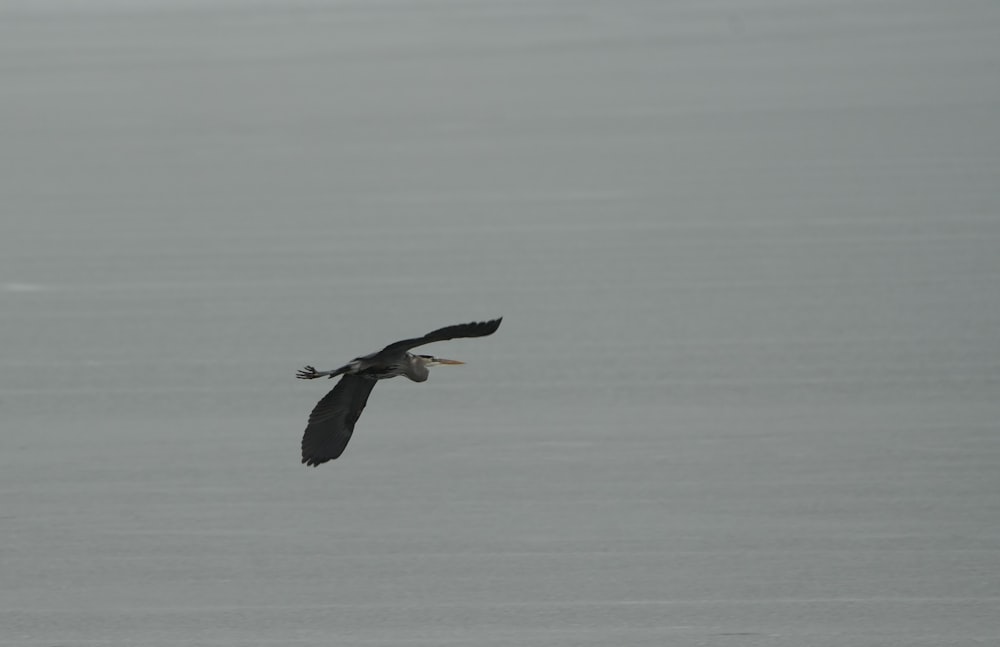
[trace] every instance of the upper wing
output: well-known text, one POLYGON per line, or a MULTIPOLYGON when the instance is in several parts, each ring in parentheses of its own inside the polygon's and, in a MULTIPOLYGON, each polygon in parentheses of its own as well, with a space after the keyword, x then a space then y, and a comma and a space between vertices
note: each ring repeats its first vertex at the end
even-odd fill
POLYGON ((355 424, 365 407, 376 380, 353 375, 344 375, 333 389, 321 399, 311 412, 302 441, 302 463, 313 466, 338 458, 343 452, 352 435, 355 424))
POLYGON ((480 337, 490 335, 496 331, 503 317, 484 322, 472 322, 444 327, 418 338, 402 340, 389 345, 379 352, 392 351, 406 351, 419 346, 435 342, 458 338, 480 337))

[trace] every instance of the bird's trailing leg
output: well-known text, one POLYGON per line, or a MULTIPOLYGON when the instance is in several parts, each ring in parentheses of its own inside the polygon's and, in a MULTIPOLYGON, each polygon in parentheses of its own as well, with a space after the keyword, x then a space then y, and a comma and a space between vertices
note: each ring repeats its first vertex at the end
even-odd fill
POLYGON ((343 374, 351 371, 355 364, 354 362, 330 371, 317 371, 314 366, 308 365, 301 369, 296 373, 296 377, 300 379, 316 379, 322 377, 334 378, 343 374))
POLYGON ((312 365, 303 367, 296 374, 297 379, 315 379, 326 376, 332 377, 339 373, 336 371, 317 371, 312 365))

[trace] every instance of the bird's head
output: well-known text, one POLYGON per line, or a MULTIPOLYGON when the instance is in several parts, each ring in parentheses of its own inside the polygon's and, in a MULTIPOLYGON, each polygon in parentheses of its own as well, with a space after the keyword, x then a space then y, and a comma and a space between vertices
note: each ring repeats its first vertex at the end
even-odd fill
POLYGON ((463 361, 440 358, 429 355, 417 355, 426 367, 430 367, 440 365, 460 365, 465 363, 463 361))

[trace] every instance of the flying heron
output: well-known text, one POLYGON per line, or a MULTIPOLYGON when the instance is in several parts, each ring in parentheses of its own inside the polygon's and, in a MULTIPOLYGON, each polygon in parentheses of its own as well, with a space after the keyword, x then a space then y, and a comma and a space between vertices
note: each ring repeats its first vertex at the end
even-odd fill
POLYGON ((503 317, 484 322, 473 322, 443 327, 418 338, 406 339, 390 344, 381 350, 355 359, 339 368, 329 371, 318 371, 312 366, 306 366, 295 374, 300 379, 343 376, 334 388, 316 404, 310 415, 302 441, 302 464, 316 466, 339 457, 345 449, 352 435, 356 423, 366 405, 370 393, 377 381, 403 375, 416 382, 426 381, 429 374, 428 368, 437 365, 458 365, 464 362, 425 355, 411 354, 408 350, 430 343, 459 338, 481 337, 494 334, 503 317))

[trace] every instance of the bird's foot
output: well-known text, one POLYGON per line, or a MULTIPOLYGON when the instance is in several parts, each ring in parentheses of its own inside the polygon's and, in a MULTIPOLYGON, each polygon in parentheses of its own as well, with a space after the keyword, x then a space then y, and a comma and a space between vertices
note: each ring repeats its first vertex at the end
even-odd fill
POLYGON ((304 368, 299 370, 296 374, 297 379, 315 379, 322 376, 313 366, 305 366, 304 368))

